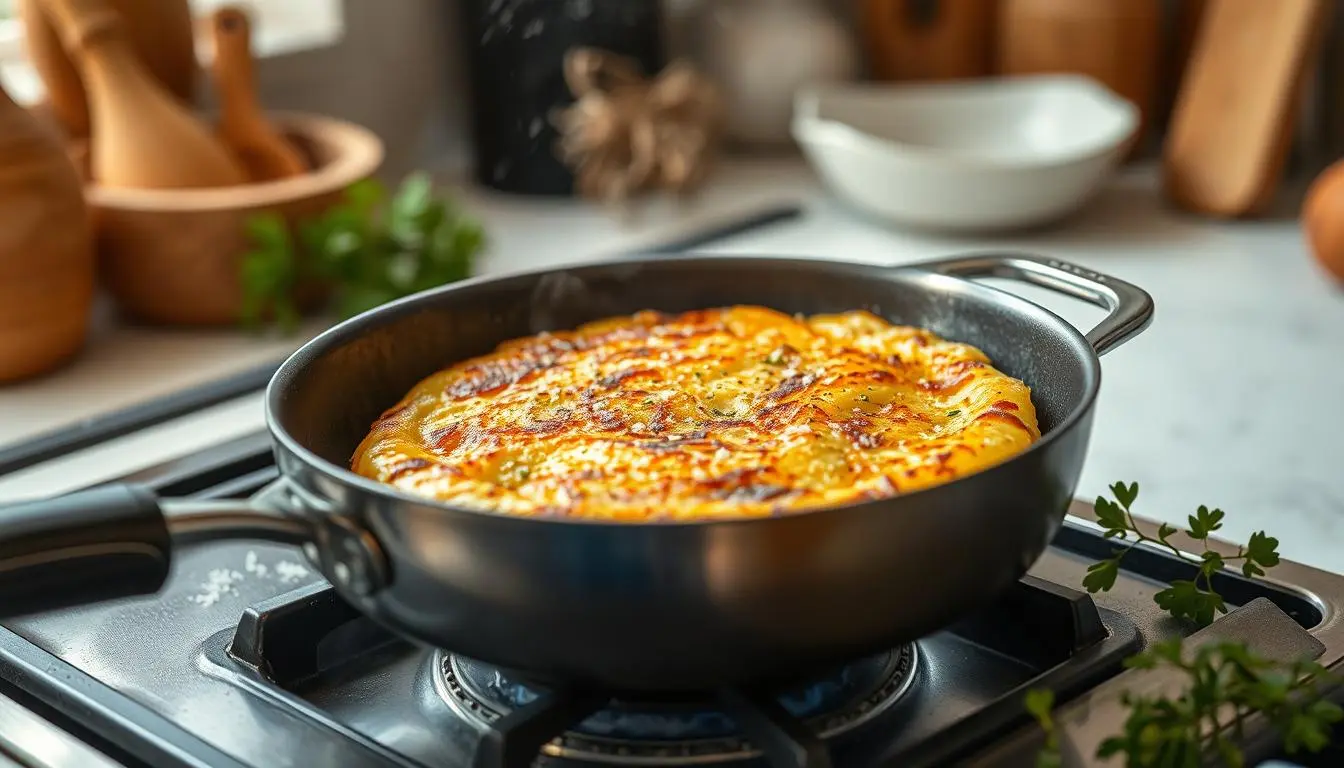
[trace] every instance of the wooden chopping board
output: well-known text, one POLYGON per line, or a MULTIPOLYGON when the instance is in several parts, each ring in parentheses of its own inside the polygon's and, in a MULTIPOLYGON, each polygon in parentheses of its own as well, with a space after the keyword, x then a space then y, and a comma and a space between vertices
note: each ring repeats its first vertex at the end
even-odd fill
POLYGON ((1272 202, 1287 158, 1305 76, 1316 61, 1332 0, 1206 0, 1201 22, 1172 115, 1163 153, 1163 183, 1165 195, 1180 208, 1223 219, 1253 215, 1272 202))

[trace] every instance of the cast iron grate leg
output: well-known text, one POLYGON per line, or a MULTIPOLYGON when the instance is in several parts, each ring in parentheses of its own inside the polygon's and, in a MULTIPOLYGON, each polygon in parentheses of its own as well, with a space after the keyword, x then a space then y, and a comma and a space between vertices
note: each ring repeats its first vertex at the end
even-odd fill
POLYGON ((531 768, 545 744, 607 703, 607 697, 575 692, 556 691, 542 693, 531 703, 504 715, 494 722, 478 746, 473 761, 473 768, 531 768))
POLYGON ((735 689, 724 689, 718 694, 725 711, 738 725, 746 736, 764 753, 769 765, 775 768, 831 768, 832 764, 828 750, 823 741, 802 722, 790 714, 772 696, 751 694, 735 689))

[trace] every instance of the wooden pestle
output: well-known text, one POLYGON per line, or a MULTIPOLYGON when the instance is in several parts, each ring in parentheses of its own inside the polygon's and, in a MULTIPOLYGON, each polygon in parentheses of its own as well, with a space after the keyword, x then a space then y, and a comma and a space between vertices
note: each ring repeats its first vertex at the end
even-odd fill
MULTIPOLYGON (((148 71, 177 99, 188 104, 194 104, 198 64, 196 57, 193 20, 189 0, 108 0, 109 4, 119 15, 134 49, 148 71)), ((16 4, 24 29, 24 42, 30 61, 43 83, 54 116, 72 139, 86 139, 90 131, 86 91, 80 75, 45 10, 45 0, 17 0, 16 4)))
POLYGON ((212 75, 222 111, 217 131, 219 137, 235 154, 253 181, 264 181, 300 175, 307 172, 307 166, 300 154, 272 127, 261 108, 256 94, 251 47, 251 25, 247 13, 237 6, 225 6, 215 11, 211 17, 214 52, 212 75))
POLYGON ((172 97, 147 71, 131 46, 119 17, 105 0, 45 0, 48 14, 82 76, 88 97, 91 129, 90 172, 95 182, 110 187, 168 188, 229 186, 246 182, 244 170, 204 124, 172 97))

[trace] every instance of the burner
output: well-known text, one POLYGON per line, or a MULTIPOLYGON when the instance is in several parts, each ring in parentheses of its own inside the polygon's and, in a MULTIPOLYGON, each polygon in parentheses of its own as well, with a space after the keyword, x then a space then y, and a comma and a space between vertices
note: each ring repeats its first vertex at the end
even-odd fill
MULTIPOLYGON (((742 760, 759 756, 760 750, 740 734, 737 724, 708 695, 699 699, 652 700, 616 699, 543 747, 545 755, 596 762, 642 765, 672 765, 690 761, 698 765, 742 760)), ((848 732, 886 710, 908 690, 914 677, 917 657, 915 646, 911 645, 854 662, 832 676, 792 687, 775 698, 785 711, 822 739, 848 732)), ((437 659, 439 691, 454 710, 481 728, 488 728, 500 717, 536 701, 540 692, 512 679, 496 668, 470 659, 440 652, 437 659)))

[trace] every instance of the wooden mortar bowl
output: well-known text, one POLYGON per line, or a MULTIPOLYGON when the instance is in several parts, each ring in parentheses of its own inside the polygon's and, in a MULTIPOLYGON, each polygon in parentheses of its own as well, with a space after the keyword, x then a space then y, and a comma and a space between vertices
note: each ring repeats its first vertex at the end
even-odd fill
MULTIPOLYGON (((306 175, 274 181, 226 187, 177 189, 139 189, 102 187, 90 181, 85 192, 93 212, 101 280, 123 312, 141 322, 185 326, 212 326, 239 323, 242 305, 241 262, 250 245, 245 225, 248 216, 265 211, 276 211, 288 221, 292 232, 302 220, 318 215, 340 201, 347 186, 373 175, 381 165, 385 151, 381 140, 368 129, 348 122, 311 114, 277 113, 269 116, 278 130, 295 143, 314 169, 306 175)), ((307 290, 299 302, 309 309, 321 298, 321 290, 307 290)))

